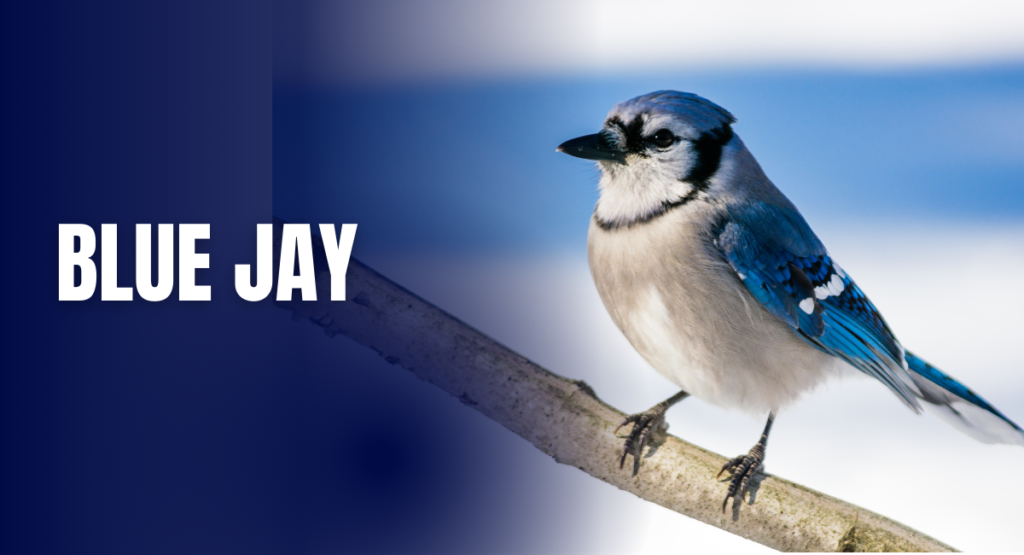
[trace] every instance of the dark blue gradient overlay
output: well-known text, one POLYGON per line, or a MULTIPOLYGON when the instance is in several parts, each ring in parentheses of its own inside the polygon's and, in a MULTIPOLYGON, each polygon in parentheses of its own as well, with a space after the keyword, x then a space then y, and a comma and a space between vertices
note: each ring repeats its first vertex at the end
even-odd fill
POLYGON ((262 552, 272 544, 273 425, 272 366, 266 362, 272 332, 267 305, 250 305, 233 294, 233 263, 255 259, 255 223, 271 219, 270 55, 271 12, 269 2, 181 2, 158 5, 134 2, 17 4, 6 7, 2 34, 5 56, 4 239, 8 249, 3 274, 8 295, 2 384, 4 553, 107 553, 262 552), (211 223, 213 239, 199 242, 199 250, 211 253, 211 269, 198 272, 197 283, 211 285, 214 302, 100 302, 98 291, 89 302, 57 301, 57 237, 58 223, 119 224, 119 284, 134 284, 134 223, 211 223))
POLYGON ((296 322, 270 302, 246 303, 233 292, 234 263, 255 263, 255 224, 272 220, 272 8, 271 2, 184 2, 156 7, 130 2, 10 5, 3 19, 6 60, 4 165, 7 316, 3 370, 3 553, 280 553, 537 551, 545 529, 544 512, 559 507, 519 467, 526 443, 444 393, 344 338, 329 339, 309 322, 296 322), (212 237, 197 250, 210 253, 211 269, 198 271, 197 283, 212 286, 212 302, 162 301, 100 302, 57 301, 57 232, 59 223, 119 224, 119 283, 134 284, 134 223, 210 223, 212 237))

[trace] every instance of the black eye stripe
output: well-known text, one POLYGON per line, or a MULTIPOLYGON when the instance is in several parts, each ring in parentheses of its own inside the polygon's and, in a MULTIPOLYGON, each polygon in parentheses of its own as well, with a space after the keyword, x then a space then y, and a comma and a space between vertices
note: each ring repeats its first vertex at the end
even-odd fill
POLYGON ((692 141, 697 160, 688 175, 681 180, 694 184, 700 188, 706 188, 706 181, 717 172, 721 161, 722 149, 734 136, 730 125, 726 124, 709 132, 702 133, 698 139, 692 141))
POLYGON ((617 116, 610 119, 606 122, 606 126, 613 126, 619 129, 622 133, 626 141, 626 150, 631 153, 644 155, 645 147, 645 141, 642 132, 643 122, 639 116, 635 118, 628 124, 625 123, 617 116))
MULTIPOLYGON (((698 185, 701 190, 707 187, 706 181, 717 171, 720 164, 722 148, 733 138, 733 132, 729 123, 724 123, 721 127, 702 133, 696 140, 689 140, 693 145, 697 160, 689 174, 681 180, 698 185)), ((671 145, 660 146, 655 141, 654 136, 644 137, 642 133, 643 123, 641 116, 636 117, 627 124, 616 116, 606 121, 606 126, 612 126, 618 129, 622 134, 626 143, 625 147, 628 152, 646 157, 648 149, 653 146, 664 148, 671 145)), ((673 134, 673 143, 685 140, 673 134)), ((659 129, 655 135, 662 131, 669 131, 666 129, 659 129)))
POLYGON ((651 147, 666 148, 678 142, 682 139, 672 134, 668 129, 662 128, 649 137, 643 137, 643 121, 641 117, 636 117, 627 124, 617 116, 606 121, 606 126, 611 126, 617 128, 625 139, 625 148, 628 152, 645 156, 651 147), (671 137, 658 141, 658 133, 666 133, 671 137))

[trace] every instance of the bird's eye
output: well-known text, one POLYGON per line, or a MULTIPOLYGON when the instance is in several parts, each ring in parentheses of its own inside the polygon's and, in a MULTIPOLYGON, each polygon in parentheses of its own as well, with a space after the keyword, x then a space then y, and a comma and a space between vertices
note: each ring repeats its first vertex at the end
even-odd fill
POLYGON ((676 136, 672 132, 667 129, 659 129, 652 137, 654 144, 661 148, 665 148, 673 144, 676 140, 676 136))

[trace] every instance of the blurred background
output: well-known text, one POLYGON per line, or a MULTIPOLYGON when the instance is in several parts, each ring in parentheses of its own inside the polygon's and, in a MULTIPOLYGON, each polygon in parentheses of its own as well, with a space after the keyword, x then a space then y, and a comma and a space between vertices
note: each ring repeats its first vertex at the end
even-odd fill
MULTIPOLYGON (((274 4, 273 212, 285 221, 359 223, 354 255, 404 286, 558 374, 588 381, 603 400, 628 413, 646 409, 676 391, 634 352, 606 315, 589 276, 585 251, 587 226, 596 198, 597 167, 554 151, 566 139, 597 131, 612 104, 657 89, 696 92, 734 113, 737 132, 778 187, 796 204, 832 253, 879 307, 904 345, 964 382, 1018 423, 1024 422, 1024 367, 1020 355, 1024 294, 1024 7, 1015 2, 712 2, 321 2, 274 4)), ((276 500, 292 540, 309 552, 403 549, 453 551, 610 552, 766 549, 655 506, 554 461, 498 425, 344 338, 326 339, 315 326, 293 323, 284 312, 272 316, 284 372, 277 374, 287 416, 276 500), (385 426, 392 434, 427 442, 417 451, 360 431, 342 448, 336 444, 360 417, 354 406, 393 407, 385 426), (338 470, 355 458, 366 480, 356 487, 338 485, 338 470)), ((965 551, 1023 550, 1016 500, 1024 490, 1024 448, 977 443, 934 418, 912 415, 880 384, 866 378, 829 384, 779 415, 767 454, 766 471, 886 515, 965 551)), ((747 451, 759 435, 764 422, 689 399, 667 413, 672 433, 729 457, 747 451)))

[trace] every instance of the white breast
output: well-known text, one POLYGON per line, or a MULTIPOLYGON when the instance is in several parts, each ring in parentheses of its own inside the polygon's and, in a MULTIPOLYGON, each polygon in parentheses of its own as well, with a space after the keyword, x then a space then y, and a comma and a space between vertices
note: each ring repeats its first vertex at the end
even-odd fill
POLYGON ((838 360, 809 346, 787 326, 760 306, 750 295, 705 232, 709 220, 715 217, 713 205, 698 201, 678 208, 647 223, 605 231, 592 220, 587 243, 591 272, 600 295, 613 320, 638 352, 658 371, 691 394, 712 403, 757 414, 783 407, 840 370, 838 360))

